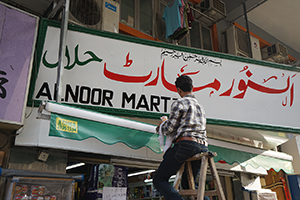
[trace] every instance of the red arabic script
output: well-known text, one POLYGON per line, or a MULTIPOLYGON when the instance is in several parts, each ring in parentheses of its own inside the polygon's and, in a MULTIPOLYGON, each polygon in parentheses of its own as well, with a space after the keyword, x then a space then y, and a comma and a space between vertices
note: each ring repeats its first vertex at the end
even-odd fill
POLYGON ((146 84, 144 85, 147 86, 153 86, 157 85, 159 76, 159 66, 157 69, 157 75, 153 80, 146 84))
POLYGON ((104 63, 104 76, 112 80, 123 82, 134 83, 143 83, 145 82, 151 77, 152 71, 147 75, 145 76, 131 76, 119 74, 112 72, 107 70, 106 65, 106 63, 104 63))
POLYGON ((289 89, 290 85, 290 78, 289 76, 287 80, 287 84, 286 88, 282 89, 275 89, 266 87, 258 84, 250 80, 249 79, 246 85, 246 83, 243 79, 239 81, 238 89, 243 92, 233 97, 234 98, 243 98, 249 86, 251 88, 254 90, 265 93, 272 94, 278 94, 286 92, 289 89))
MULTIPOLYGON (((165 60, 164 58, 161 68, 161 76, 162 82, 165 88, 171 91, 176 92, 177 92, 177 89, 175 85, 168 82, 165 77, 164 74, 165 74, 164 71, 165 60)), ((212 88, 216 90, 217 92, 220 88, 221 84, 217 79, 214 79, 214 82, 206 84, 207 85, 196 87, 194 87, 193 91, 196 92, 202 90, 206 88, 212 88)))
POLYGON ((129 59, 129 54, 131 53, 128 53, 126 57, 126 64, 122 66, 125 67, 130 67, 130 66, 133 62, 133 60, 129 59))
POLYGON ((183 74, 180 75, 180 74, 177 74, 178 77, 182 75, 194 75, 199 73, 201 71, 199 70, 195 72, 193 72, 183 73, 184 72, 184 68, 188 66, 186 65, 184 65, 180 70, 181 74, 182 72, 183 74))

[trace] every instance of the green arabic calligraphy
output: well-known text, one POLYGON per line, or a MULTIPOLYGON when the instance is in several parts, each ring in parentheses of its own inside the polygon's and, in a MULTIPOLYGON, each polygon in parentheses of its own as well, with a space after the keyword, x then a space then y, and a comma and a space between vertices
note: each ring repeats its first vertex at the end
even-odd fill
MULTIPOLYGON (((73 64, 70 65, 70 55, 69 51, 68 46, 66 46, 66 50, 65 55, 67 59, 67 65, 63 67, 66 68, 64 69, 70 70, 75 67, 76 64, 80 66, 83 66, 89 63, 90 62, 94 61, 98 62, 102 62, 103 59, 98 58, 92 51, 87 51, 83 54, 86 55, 88 54, 92 57, 84 61, 83 62, 78 59, 78 49, 79 45, 78 44, 75 48, 75 58, 73 64)), ((49 63, 46 59, 46 55, 48 51, 46 50, 44 54, 42 59, 42 63, 48 68, 54 68, 58 66, 58 62, 54 63, 49 63)))

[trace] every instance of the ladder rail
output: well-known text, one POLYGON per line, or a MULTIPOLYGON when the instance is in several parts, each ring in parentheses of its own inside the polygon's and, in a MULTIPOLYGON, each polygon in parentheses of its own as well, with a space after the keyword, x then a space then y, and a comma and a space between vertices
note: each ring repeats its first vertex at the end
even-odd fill
POLYGON ((205 195, 206 196, 218 196, 220 200, 226 200, 224 193, 216 167, 214 162, 213 157, 217 156, 217 153, 213 152, 207 152, 199 154, 198 154, 187 160, 181 167, 178 171, 174 182, 174 187, 177 191, 178 189, 181 181, 182 175, 185 167, 186 165, 188 179, 189 183, 189 189, 181 189, 178 191, 179 195, 186 196, 191 196, 192 200, 194 200, 196 196, 198 200, 203 200, 205 195), (200 158, 201 160, 200 174, 199 176, 198 189, 195 189, 195 183, 194 179, 191 165, 191 161, 199 160, 200 158), (209 165, 210 169, 215 185, 215 190, 213 190, 205 191, 205 185, 207 173, 207 169, 209 165))

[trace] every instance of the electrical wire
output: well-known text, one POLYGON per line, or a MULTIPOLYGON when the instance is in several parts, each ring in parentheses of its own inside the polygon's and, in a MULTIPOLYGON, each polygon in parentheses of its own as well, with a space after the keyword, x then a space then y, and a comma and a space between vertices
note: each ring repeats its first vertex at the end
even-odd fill
POLYGON ((27 116, 25 113, 25 118, 28 119, 32 113, 34 105, 34 100, 32 100, 32 103, 30 112, 27 116))
POLYGON ((9 134, 2 131, 0 131, 0 133, 6 136, 6 142, 2 145, 0 147, 0 151, 2 149, 8 144, 9 140, 9 134))

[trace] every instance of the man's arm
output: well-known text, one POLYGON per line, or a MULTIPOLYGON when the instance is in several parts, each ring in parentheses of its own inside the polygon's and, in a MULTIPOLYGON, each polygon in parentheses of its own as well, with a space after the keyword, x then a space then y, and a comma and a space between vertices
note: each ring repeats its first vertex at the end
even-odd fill
POLYGON ((171 107, 171 111, 169 117, 169 118, 162 126, 162 131, 164 135, 168 135, 173 133, 176 132, 177 132, 178 126, 179 128, 182 113, 181 113, 183 106, 179 101, 175 101, 172 105, 171 107))

